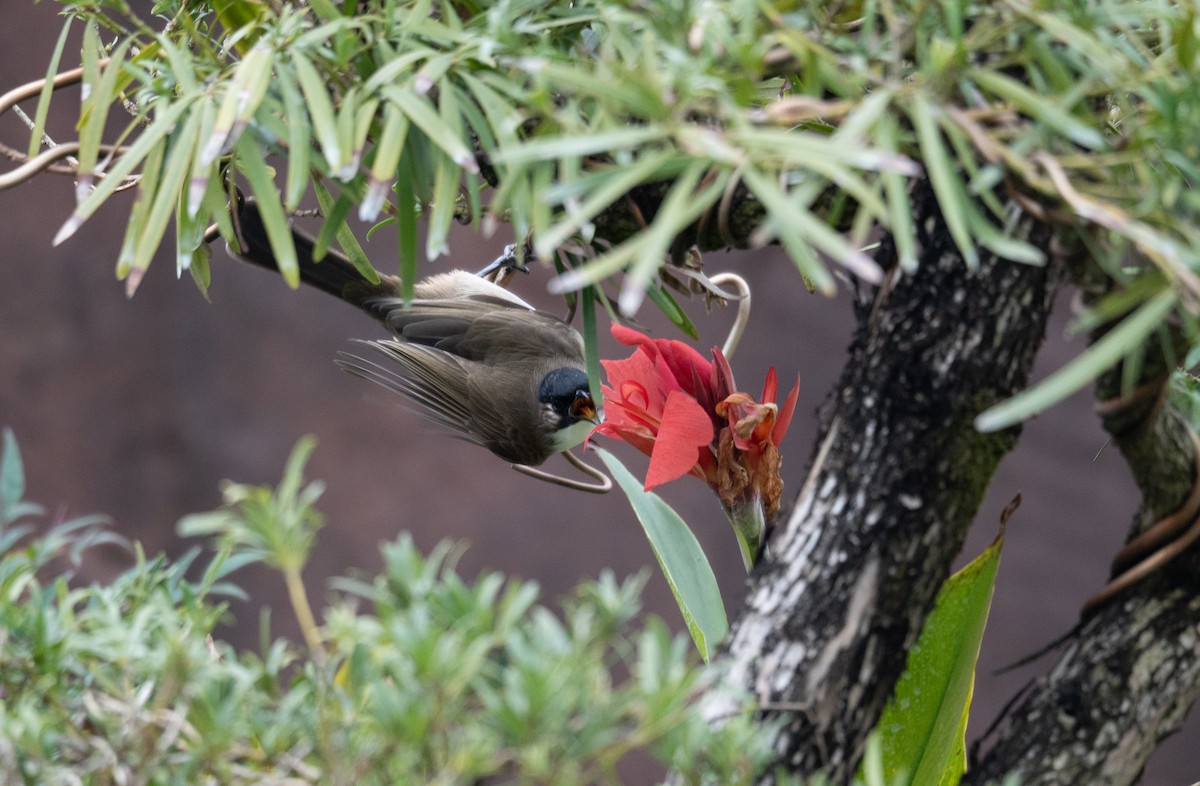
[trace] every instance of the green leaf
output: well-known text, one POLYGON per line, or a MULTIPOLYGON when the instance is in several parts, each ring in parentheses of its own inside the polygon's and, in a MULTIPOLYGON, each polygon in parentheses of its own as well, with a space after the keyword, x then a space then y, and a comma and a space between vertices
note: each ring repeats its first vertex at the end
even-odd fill
POLYGON ((13 520, 12 514, 23 498, 25 487, 25 480, 23 466, 17 442, 12 430, 6 427, 3 431, 3 446, 0 455, 0 526, 13 520))
POLYGON ((75 233, 78 229, 95 211, 110 196, 123 184, 123 180, 153 152, 157 149, 165 136, 174 131, 180 118, 194 103, 189 99, 181 99, 171 104, 156 116, 155 120, 141 132, 137 139, 109 170, 106 177, 98 182, 86 199, 76 207, 72 214, 55 235, 52 245, 59 245, 75 233))
POLYGON ((403 111, 410 121, 426 135, 431 142, 442 150, 454 163, 470 172, 478 172, 478 166, 473 154, 464 141, 461 125, 457 130, 451 125, 436 111, 426 96, 415 95, 410 91, 397 88, 384 89, 384 95, 403 111))
POLYGON ((603 401, 600 382, 601 374, 601 367, 599 357, 598 327, 597 322, 595 301, 597 289, 589 286, 576 295, 580 303, 582 330, 584 341, 585 366, 588 374, 590 391, 597 410, 602 411, 603 401))
POLYGON ((897 775, 909 773, 908 784, 955 786, 965 770, 965 731, 981 640, 988 617, 1004 536, 1002 532, 986 550, 944 583, 917 642, 909 654, 906 669, 897 683, 892 700, 885 709, 876 729, 881 737, 885 782, 898 784, 897 775))
POLYGON ((1062 108, 1058 100, 1052 100, 1039 95, 1015 80, 995 71, 980 69, 971 74, 977 84, 984 89, 1010 102, 1026 114, 1067 137, 1077 144, 1092 149, 1101 149, 1105 144, 1103 135, 1096 129, 1075 118, 1062 108))
POLYGON ((250 135, 243 135, 236 144, 238 168, 244 175, 257 202, 272 252, 281 275, 291 288, 299 287, 299 273, 297 255, 287 217, 284 212, 274 180, 261 151, 250 135))
POLYGON ((1018 423, 1052 406, 1081 388, 1117 362, 1127 353, 1139 345, 1160 326, 1177 302, 1177 295, 1172 290, 1162 290, 1085 351, 1053 374, 1035 385, 981 413, 975 420, 975 428, 982 432, 996 431, 1018 423))
POLYGON ((379 283, 379 276, 353 232, 345 222, 352 200, 346 192, 341 193, 336 201, 332 197, 321 180, 313 179, 313 185, 322 213, 326 218, 326 222, 322 227, 314 246, 313 257, 316 262, 324 258, 333 239, 336 239, 339 246, 356 269, 365 279, 373 284, 379 283))
POLYGON ((949 232, 963 257, 965 263, 972 269, 978 266, 978 256, 968 225, 967 210, 970 203, 965 194, 962 182, 954 168, 940 134, 934 114, 934 108, 923 94, 917 92, 912 95, 912 105, 909 112, 928 174, 949 232))
POLYGON ((696 538, 683 520, 657 494, 643 490, 642 485, 613 455, 597 447, 598 454, 628 498, 649 539, 651 546, 683 616, 685 623, 702 658, 707 662, 728 631, 727 618, 715 576, 696 538))
POLYGON ((73 20, 69 16, 64 24, 51 55, 42 87, 40 91, 34 118, 34 124, 31 130, 29 145, 27 149, 27 157, 31 158, 37 155, 41 145, 50 104, 54 88, 53 80, 58 71, 61 58, 73 20))

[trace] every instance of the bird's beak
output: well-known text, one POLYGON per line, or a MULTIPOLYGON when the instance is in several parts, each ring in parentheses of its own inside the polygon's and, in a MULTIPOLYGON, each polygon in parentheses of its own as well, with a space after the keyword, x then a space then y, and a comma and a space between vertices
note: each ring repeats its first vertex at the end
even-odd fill
POLYGON ((601 422, 593 400, 589 397, 579 397, 572 403, 571 410, 571 415, 580 420, 587 420, 597 425, 601 422))

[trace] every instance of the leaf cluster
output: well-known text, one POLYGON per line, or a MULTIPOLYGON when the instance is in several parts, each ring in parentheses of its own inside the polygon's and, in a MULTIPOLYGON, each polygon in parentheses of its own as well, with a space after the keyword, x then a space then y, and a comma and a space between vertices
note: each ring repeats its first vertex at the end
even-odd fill
MULTIPOLYGON (((326 657, 320 659, 287 641, 265 635, 259 652, 239 652, 217 638, 217 624, 228 615, 221 597, 240 592, 229 572, 271 550, 246 544, 246 521, 232 523, 220 550, 202 567, 199 548, 180 561, 146 557, 135 547, 135 564, 107 584, 79 585, 54 559, 101 537, 90 519, 34 532, 38 509, 22 500, 21 463, 9 433, 0 468, 0 501, 6 516, 0 534, 0 779, 7 783, 464 783, 480 781, 557 784, 619 783, 618 764, 633 753, 649 754, 678 772, 682 783, 750 783, 768 754, 761 729, 750 724, 749 705, 715 730, 695 712, 695 698, 714 676, 689 658, 689 645, 654 618, 635 623, 641 580, 618 582, 610 574, 583 585, 556 611, 539 604, 537 586, 488 573, 467 581, 454 570, 457 548, 444 544, 423 556, 406 536, 383 547, 384 571, 374 579, 338 579, 322 629, 326 657)), ((254 489, 251 498, 278 497, 281 490, 254 489)), ((219 514, 235 520, 244 498, 219 514)))
MULTIPOLYGON (((137 110, 138 139, 108 175, 143 172, 120 273, 144 267, 172 211, 179 222, 181 266, 197 248, 198 217, 220 218, 228 173, 240 172, 262 204, 282 205, 265 219, 277 228, 318 180, 327 189, 325 241, 348 239, 343 222, 354 204, 367 221, 386 213, 397 226, 402 272, 413 272, 417 249, 415 209, 428 214, 427 256, 444 253, 452 220, 506 220, 546 258, 573 237, 592 241, 596 218, 642 186, 667 185, 640 233, 607 239, 610 249, 565 281, 572 288, 626 271, 629 291, 644 290, 683 230, 713 218, 733 188, 762 205, 753 242, 780 241, 818 289, 833 287, 817 250, 870 278, 878 273, 857 247, 877 225, 894 233, 901 266, 911 271, 917 260, 906 178, 925 170, 968 264, 980 246, 1018 261, 1039 262, 1044 252, 1004 234, 1010 214, 996 187, 1006 181, 1069 221, 1102 228, 1169 273, 1179 275, 1196 264, 1195 134, 1198 24, 1194 5, 1170 2, 1074 4, 1053 10, 1019 0, 996 3, 792 3, 776 6, 750 0, 668 0, 647 4, 599 0, 568 4, 365 0, 359 3, 158 3, 169 25, 157 30, 123 5, 62 1, 92 23, 83 54, 89 91, 81 122, 85 132, 98 128, 109 107, 128 98, 137 110), (264 152, 286 158, 284 186, 278 194, 264 152), (100 45, 99 26, 118 32, 114 46, 100 45), (848 243, 830 223, 853 229, 848 243)), ((289 243, 281 230, 276 235, 281 272, 295 281, 289 243)), ((84 133, 81 167, 97 161, 98 133, 84 133)), ((76 210, 79 221, 110 195, 103 185, 76 210)))

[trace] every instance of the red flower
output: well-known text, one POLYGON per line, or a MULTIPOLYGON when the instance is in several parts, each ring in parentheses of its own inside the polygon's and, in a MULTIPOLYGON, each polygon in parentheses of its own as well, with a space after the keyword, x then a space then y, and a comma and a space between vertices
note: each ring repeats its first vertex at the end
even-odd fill
POLYGON ((625 326, 613 325, 612 334, 620 342, 638 349, 625 360, 602 360, 609 384, 601 386, 605 402, 605 421, 592 431, 625 441, 651 457, 644 488, 648 489, 690 473, 714 488, 727 512, 757 496, 769 521, 778 509, 782 486, 778 448, 790 422, 798 394, 799 379, 781 406, 777 402, 778 383, 774 368, 769 371, 760 400, 736 390, 731 370, 721 351, 714 347, 712 363, 681 341, 650 338, 625 326))

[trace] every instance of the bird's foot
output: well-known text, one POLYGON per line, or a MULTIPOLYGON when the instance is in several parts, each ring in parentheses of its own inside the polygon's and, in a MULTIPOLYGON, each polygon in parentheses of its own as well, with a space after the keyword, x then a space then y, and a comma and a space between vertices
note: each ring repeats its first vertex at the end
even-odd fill
POLYGON ((523 258, 517 256, 518 244, 510 244, 504 247, 503 253, 486 267, 478 271, 477 275, 490 281, 500 286, 507 286, 515 271, 528 273, 529 269, 526 262, 533 258, 532 251, 526 246, 523 258))

